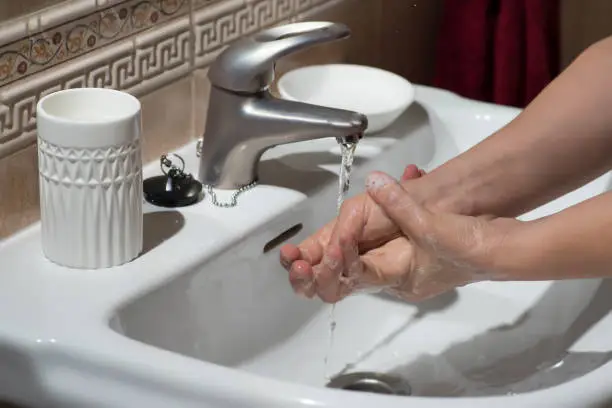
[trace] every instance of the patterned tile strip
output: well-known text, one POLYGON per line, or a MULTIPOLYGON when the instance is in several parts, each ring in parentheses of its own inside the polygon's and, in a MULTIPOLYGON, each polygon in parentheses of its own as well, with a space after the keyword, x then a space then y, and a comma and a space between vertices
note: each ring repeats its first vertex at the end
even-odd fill
POLYGON ((265 27, 288 20, 329 3, 336 3, 342 0, 225 0, 212 3, 209 7, 194 10, 192 21, 195 43, 191 42, 192 37, 189 14, 175 18, 153 30, 149 30, 132 37, 116 41, 111 45, 94 52, 76 57, 67 64, 61 64, 0 88, 0 159, 35 142, 35 105, 43 95, 62 89, 80 87, 106 87, 127 91, 138 96, 149 92, 188 74, 192 69, 192 49, 195 54, 193 59, 197 67, 203 67, 210 63, 223 48, 236 39, 265 27))
POLYGON ((126 37, 140 32, 158 23, 162 23, 187 13, 189 9, 189 0, 129 0, 123 3, 90 14, 80 18, 49 29, 45 31, 0 47, 0 86, 4 85, 24 77, 48 68, 104 46, 126 37))
POLYGON ((324 3, 333 3, 333 0, 246 0, 246 6, 242 5, 242 1, 226 0, 216 6, 212 6, 202 11, 195 11, 193 20, 195 40, 195 67, 204 67, 211 63, 226 45, 245 35, 249 35, 259 30, 289 19, 297 15, 324 3))

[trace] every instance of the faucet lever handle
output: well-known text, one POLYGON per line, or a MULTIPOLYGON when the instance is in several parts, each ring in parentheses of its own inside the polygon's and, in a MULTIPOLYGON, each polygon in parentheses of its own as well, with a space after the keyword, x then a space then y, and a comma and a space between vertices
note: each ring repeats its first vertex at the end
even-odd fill
POLYGON ((240 39, 231 45, 217 57, 211 66, 208 75, 212 85, 234 92, 256 93, 268 88, 274 79, 274 65, 278 59, 311 46, 322 43, 343 39, 350 36, 350 30, 345 24, 326 22, 301 22, 271 28, 247 38, 240 39))

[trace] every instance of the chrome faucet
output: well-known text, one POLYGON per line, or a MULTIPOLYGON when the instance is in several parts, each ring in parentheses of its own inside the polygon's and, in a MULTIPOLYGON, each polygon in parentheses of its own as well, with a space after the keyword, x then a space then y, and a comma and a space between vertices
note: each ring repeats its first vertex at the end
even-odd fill
POLYGON ((212 84, 206 125, 200 153, 200 182, 221 189, 239 189, 257 180, 257 165, 263 153, 272 146, 334 136, 339 143, 354 142, 360 139, 367 127, 367 119, 364 115, 354 112, 281 99, 272 96, 269 89, 274 79, 274 66, 279 58, 313 45, 350 37, 350 30, 345 25, 325 22, 305 22, 285 25, 269 29, 250 37, 239 40, 222 52, 210 67, 208 76, 212 84))

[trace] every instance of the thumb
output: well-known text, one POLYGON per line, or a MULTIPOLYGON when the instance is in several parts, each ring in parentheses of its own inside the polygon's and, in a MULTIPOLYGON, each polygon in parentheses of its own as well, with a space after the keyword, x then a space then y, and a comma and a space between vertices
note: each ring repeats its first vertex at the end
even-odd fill
POLYGON ((408 192, 394 179, 385 173, 379 172, 372 172, 366 180, 366 189, 373 201, 377 203, 390 219, 394 221, 399 228, 409 237, 417 242, 431 234, 431 226, 433 219, 433 215, 414 200, 408 192))

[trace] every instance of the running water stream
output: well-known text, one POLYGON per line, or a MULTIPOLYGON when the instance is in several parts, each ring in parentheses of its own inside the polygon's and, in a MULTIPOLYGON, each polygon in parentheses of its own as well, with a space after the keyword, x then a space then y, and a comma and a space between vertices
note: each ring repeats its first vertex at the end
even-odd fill
MULTIPOLYGON (((354 158, 354 154, 357 146, 357 142, 348 142, 340 144, 342 158, 339 179, 339 187, 337 203, 337 212, 339 213, 341 207, 350 188, 350 179, 354 158)), ((333 351, 334 339, 334 334, 336 326, 335 313, 335 304, 330 307, 330 321, 329 344, 324 362, 325 368, 325 377, 328 382, 330 378, 329 369, 329 362, 330 356, 333 351)))

